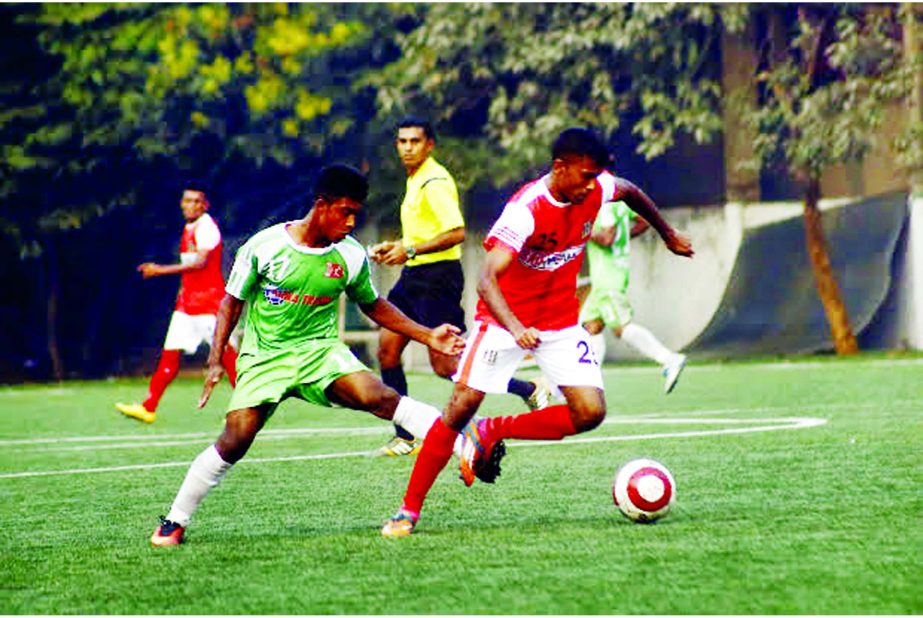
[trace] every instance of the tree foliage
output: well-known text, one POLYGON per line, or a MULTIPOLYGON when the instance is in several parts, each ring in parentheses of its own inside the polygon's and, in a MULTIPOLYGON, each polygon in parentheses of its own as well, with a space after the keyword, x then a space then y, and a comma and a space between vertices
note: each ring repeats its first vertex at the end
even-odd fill
POLYGON ((460 4, 431 5, 421 26, 400 38, 402 57, 370 80, 378 87, 378 100, 384 115, 399 110, 426 110, 447 124, 462 125, 461 132, 483 127, 481 151, 491 152, 489 168, 482 162, 481 171, 501 182, 521 173, 523 166, 533 166, 547 158, 548 138, 567 126, 588 125, 611 134, 629 111, 640 111, 640 119, 631 130, 640 137, 639 151, 651 159, 672 147, 678 133, 685 132, 702 144, 721 132, 720 77, 714 61, 717 41, 723 27, 735 31, 744 26, 748 9, 742 5, 593 3, 589 4, 460 4), (482 146, 486 136, 490 147, 482 146))
POLYGON ((23 79, 0 92, 5 107, 0 117, 0 146, 3 152, 3 182, 0 197, 22 205, 23 213, 5 218, 2 227, 25 244, 32 220, 42 229, 74 228, 120 204, 138 201, 133 182, 118 182, 158 165, 212 174, 231 159, 287 166, 306 159, 319 159, 355 141, 370 113, 370 91, 353 85, 363 71, 389 60, 389 27, 407 9, 385 5, 336 4, 46 4, 16 9, 19 26, 32 33, 46 62, 51 65, 43 79, 28 83, 26 98, 3 96, 23 84, 23 79))
POLYGON ((843 5, 800 5, 794 18, 787 23, 781 9, 767 8, 766 18, 776 35, 766 41, 762 70, 755 77, 762 96, 746 108, 745 121, 755 136, 753 167, 757 168, 776 160, 783 160, 791 172, 804 181, 819 179, 823 171, 835 164, 861 160, 875 144, 889 104, 903 99, 909 92, 911 71, 902 59, 900 27, 897 11, 888 6, 843 5))
POLYGON ((62 58, 61 72, 49 87, 50 94, 74 110, 72 121, 48 128, 48 137, 69 135, 76 124, 93 129, 82 131, 85 145, 130 142, 139 156, 177 156, 188 152, 194 139, 210 134, 259 163, 266 156, 286 163, 300 152, 322 152, 328 136, 342 136, 351 126, 350 79, 340 68, 348 65, 342 58, 372 36, 369 29, 352 8, 343 5, 225 4, 45 5, 34 21, 44 27, 40 40, 49 52, 62 58))
POLYGON ((832 266, 819 210, 822 173, 835 164, 862 160, 873 147, 890 103, 903 100, 909 93, 912 74, 902 55, 901 28, 898 13, 893 6, 820 5, 767 6, 760 15, 767 27, 761 71, 755 76, 760 95, 756 101, 744 104, 743 120, 755 138, 751 166, 759 168, 780 160, 803 186, 806 242, 817 289, 827 317, 835 350, 843 354, 855 353, 858 347, 832 266))

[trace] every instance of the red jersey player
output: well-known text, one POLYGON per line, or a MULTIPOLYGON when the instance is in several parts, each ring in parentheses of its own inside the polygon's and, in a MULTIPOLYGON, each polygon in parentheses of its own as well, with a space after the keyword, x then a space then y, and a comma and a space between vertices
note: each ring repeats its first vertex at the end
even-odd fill
POLYGON ((383 536, 404 537, 412 533, 428 491, 452 454, 452 444, 461 429, 465 427, 465 446, 460 466, 464 482, 471 486, 475 477, 492 483, 499 473, 499 463, 505 452, 504 438, 554 440, 591 430, 602 423, 606 410, 601 372, 585 330, 578 325, 579 307, 576 295, 576 281, 592 226, 602 203, 621 199, 653 226, 673 253, 687 257, 694 254, 689 239, 676 231, 664 220, 651 199, 632 183, 604 171, 609 156, 603 143, 590 130, 574 128, 563 131, 553 145, 551 173, 523 186, 507 204, 483 243, 488 252, 478 282, 479 303, 475 323, 455 375, 455 389, 441 419, 430 428, 414 466, 401 509, 382 529, 383 536), (524 356, 531 351, 543 373, 563 395, 567 402, 520 415, 488 418, 466 427, 487 392, 501 393, 524 356))
MULTIPOLYGON (((159 363, 151 379, 148 396, 142 404, 117 403, 116 408, 125 415, 150 424, 155 420, 158 403, 165 390, 175 377, 179 367, 181 351, 192 355, 203 341, 211 346, 219 304, 224 295, 224 282, 221 269, 222 245, 220 230, 212 217, 207 213, 209 202, 204 191, 188 188, 183 193, 180 205, 186 222, 180 241, 180 263, 167 265, 144 263, 137 268, 144 278, 181 274, 181 285, 159 363)), ((228 345, 222 361, 232 386, 235 382, 237 352, 228 345)))

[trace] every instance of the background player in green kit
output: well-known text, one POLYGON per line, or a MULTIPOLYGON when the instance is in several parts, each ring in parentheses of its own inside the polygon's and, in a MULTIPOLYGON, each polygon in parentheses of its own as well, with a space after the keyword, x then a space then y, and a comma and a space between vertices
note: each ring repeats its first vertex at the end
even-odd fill
POLYGON ((685 364, 686 356, 667 349, 647 328, 632 322, 633 313, 628 297, 630 265, 630 239, 649 229, 649 224, 621 201, 603 203, 597 216, 587 247, 591 284, 591 290, 581 309, 580 322, 591 335, 591 343, 597 358, 602 362, 605 355, 604 325, 610 328, 615 335, 661 365, 665 379, 664 391, 669 394, 675 386, 685 364))
POLYGON ((458 328, 447 323, 431 329, 410 320, 387 300, 380 298, 370 279, 365 248, 350 235, 368 191, 367 179, 352 167, 337 165, 323 169, 316 184, 312 207, 303 219, 275 225, 254 235, 239 249, 220 307, 200 408, 204 406, 222 375, 221 355, 246 303, 249 312, 237 366, 237 384, 228 407, 225 428, 215 444, 203 451, 193 462, 169 512, 150 538, 155 546, 180 544, 190 519, 211 488, 217 485, 231 466, 244 456, 257 434, 282 400, 293 396, 325 407, 334 404, 369 412, 381 418, 397 422, 421 438, 440 415, 438 409, 402 396, 386 385, 353 355, 347 346, 338 339, 337 316, 339 296, 344 292, 376 323, 448 355, 458 355, 464 347, 458 328))

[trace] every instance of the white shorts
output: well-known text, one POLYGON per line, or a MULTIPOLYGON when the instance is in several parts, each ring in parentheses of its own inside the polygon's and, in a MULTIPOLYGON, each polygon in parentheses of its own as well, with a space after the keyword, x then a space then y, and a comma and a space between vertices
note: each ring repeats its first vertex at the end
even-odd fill
POLYGON ((176 311, 172 315, 163 347, 167 350, 182 350, 187 354, 194 354, 200 345, 204 343, 211 346, 216 326, 217 319, 215 315, 208 314, 198 315, 190 315, 176 311))
POLYGON ((477 390, 489 393, 505 393, 509 382, 525 356, 531 352, 545 377, 555 386, 586 386, 604 389, 599 363, 593 352, 587 331, 579 326, 553 331, 540 331, 541 344, 533 350, 526 350, 518 346, 512 335, 502 327, 482 322, 475 322, 453 380, 477 390))

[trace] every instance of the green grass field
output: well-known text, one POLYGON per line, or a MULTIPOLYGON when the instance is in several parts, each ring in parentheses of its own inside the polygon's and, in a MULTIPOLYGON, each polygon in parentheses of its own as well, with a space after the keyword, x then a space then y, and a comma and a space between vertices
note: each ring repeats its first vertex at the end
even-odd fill
MULTIPOLYGON (((142 379, 0 389, 0 614, 923 614, 923 358, 864 357, 858 359, 690 365, 675 393, 664 397, 655 367, 606 367, 609 422, 587 435, 548 445, 511 443, 498 484, 464 488, 453 465, 438 480, 413 538, 382 539, 379 526, 398 507, 413 460, 364 457, 389 436, 389 426, 363 413, 323 409, 290 400, 280 408, 247 456, 203 503, 180 548, 152 549, 147 542, 159 515, 166 513, 193 457, 218 435, 229 390, 225 384, 204 412, 193 409, 200 385, 183 377, 166 393, 157 422, 148 427, 115 413, 112 401, 137 399, 147 387, 142 379), (666 463, 677 480, 676 510, 655 525, 636 525, 621 517, 610 498, 610 482, 620 462, 646 455, 666 463)), ((430 376, 412 375, 410 392, 441 407, 451 386, 430 376)), ((524 405, 512 396, 490 396, 482 411, 487 415, 523 411, 524 405)))

